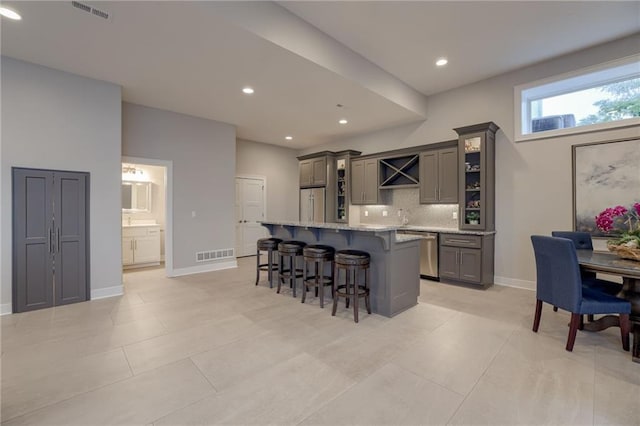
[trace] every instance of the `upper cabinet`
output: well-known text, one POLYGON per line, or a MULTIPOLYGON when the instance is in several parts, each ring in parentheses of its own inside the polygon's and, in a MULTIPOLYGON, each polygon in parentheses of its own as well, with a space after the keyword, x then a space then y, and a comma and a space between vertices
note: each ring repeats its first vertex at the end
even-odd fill
POLYGON ((300 160, 299 167, 300 187, 310 187, 325 186, 327 183, 327 155, 323 155, 319 157, 302 160, 300 160))
POLYGON ((460 229, 493 231, 495 227, 495 136, 498 126, 492 122, 454 129, 459 135, 458 151, 459 165, 459 189, 460 229))
POLYGON ((455 147, 440 149, 421 152, 419 161, 420 169, 419 177, 420 185, 420 203, 427 204, 444 203, 458 203, 458 148, 455 147))
POLYGON ((349 209, 351 189, 351 166, 352 157, 360 155, 360 151, 349 150, 336 152, 336 211, 335 218, 336 222, 348 223, 349 219, 349 209))
POLYGON ((351 160, 351 203, 355 205, 378 204, 378 158, 368 158, 366 159, 351 160))

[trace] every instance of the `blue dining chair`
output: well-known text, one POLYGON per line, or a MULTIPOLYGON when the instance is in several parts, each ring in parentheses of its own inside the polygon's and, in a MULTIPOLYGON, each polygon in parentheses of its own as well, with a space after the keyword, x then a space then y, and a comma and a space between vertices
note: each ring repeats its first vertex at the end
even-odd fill
MULTIPOLYGON (((589 271, 581 271, 581 276, 585 287, 595 289, 611 295, 617 295, 622 289, 622 284, 616 283, 608 280, 596 279, 596 273, 589 271)), ((552 236, 570 239, 574 244, 576 250, 589 250, 593 251, 593 244, 591 234, 587 232, 571 231, 552 231, 552 236)), ((593 321, 593 316, 589 315, 589 321, 593 321)), ((554 311, 557 311, 557 307, 554 306, 554 311)))
POLYGON ((540 322, 543 302, 551 304, 571 313, 570 329, 566 346, 566 351, 572 351, 575 341, 577 331, 581 324, 582 316, 586 314, 619 314, 622 344, 624 350, 629 351, 629 340, 631 303, 597 290, 583 287, 583 283, 573 241, 565 238, 533 235, 531 239, 534 250, 537 276, 536 293, 536 307, 533 326, 533 331, 537 333, 540 322))

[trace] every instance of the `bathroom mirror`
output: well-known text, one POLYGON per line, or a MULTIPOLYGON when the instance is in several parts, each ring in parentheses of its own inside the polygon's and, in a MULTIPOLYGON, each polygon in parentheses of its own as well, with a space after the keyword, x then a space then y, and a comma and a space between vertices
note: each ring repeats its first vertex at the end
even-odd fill
POLYGON ((151 212, 151 182, 138 182, 122 181, 122 211, 130 213, 135 212, 151 212))

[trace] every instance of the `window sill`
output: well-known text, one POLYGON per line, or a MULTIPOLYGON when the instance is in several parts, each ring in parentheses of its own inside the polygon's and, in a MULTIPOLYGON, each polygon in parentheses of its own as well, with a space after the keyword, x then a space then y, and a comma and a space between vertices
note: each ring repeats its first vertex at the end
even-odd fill
POLYGON ((640 126, 640 117, 638 118, 631 118, 614 122, 601 123, 590 125, 567 128, 559 129, 527 134, 522 135, 522 134, 515 135, 515 142, 524 142, 538 140, 548 139, 565 136, 583 134, 609 130, 640 126))

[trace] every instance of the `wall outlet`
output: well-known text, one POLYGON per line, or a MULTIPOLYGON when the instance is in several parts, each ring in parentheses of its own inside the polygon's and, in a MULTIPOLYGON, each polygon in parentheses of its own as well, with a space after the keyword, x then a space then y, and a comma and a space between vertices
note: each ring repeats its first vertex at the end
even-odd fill
POLYGON ((458 217, 458 213, 459 212, 455 211, 453 212, 452 213, 452 219, 457 219, 458 217))
POLYGON ((365 210, 364 212, 364 216, 367 217, 369 216, 369 214, 368 210, 365 210))
POLYGON ((389 216, 388 215, 388 211, 387 210, 383 210, 382 212, 382 216, 385 217, 389 216))

